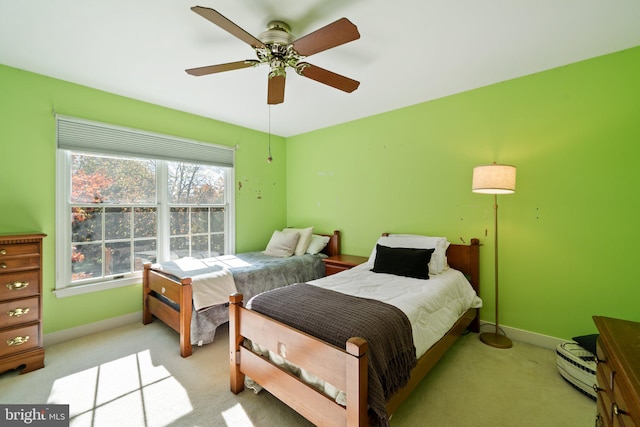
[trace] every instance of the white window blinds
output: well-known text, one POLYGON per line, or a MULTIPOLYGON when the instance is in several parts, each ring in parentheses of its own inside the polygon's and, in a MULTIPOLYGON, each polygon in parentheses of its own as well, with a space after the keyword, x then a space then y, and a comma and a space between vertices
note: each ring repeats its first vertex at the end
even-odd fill
POLYGON ((129 155, 135 157, 149 158, 228 167, 234 167, 234 148, 202 142, 112 125, 57 115, 57 134, 58 148, 69 150, 96 153, 120 155, 129 155))

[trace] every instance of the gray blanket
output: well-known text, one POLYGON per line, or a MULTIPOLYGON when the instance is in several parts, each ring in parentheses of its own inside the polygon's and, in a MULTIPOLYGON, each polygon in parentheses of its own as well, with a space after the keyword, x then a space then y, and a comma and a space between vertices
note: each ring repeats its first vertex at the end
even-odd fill
MULTIPOLYGON (((266 255, 261 252, 249 252, 234 255, 245 264, 245 266, 229 268, 232 273, 238 292, 243 294, 245 301, 262 292, 295 283, 314 280, 325 276, 325 268, 322 259, 327 256, 323 254, 312 255, 308 254, 284 258, 280 258, 266 255)), ((191 320, 191 343, 198 345, 214 342, 216 327, 228 321, 228 303, 206 308, 194 313, 191 320)), ((211 271, 207 269, 185 272, 179 269, 173 261, 161 263, 162 270, 179 278, 192 277, 198 274, 204 274, 211 271)))
POLYGON ((411 325, 406 315, 398 308, 380 301, 351 296, 308 284, 299 283, 270 291, 253 298, 247 306, 252 309, 318 338, 340 348, 345 348, 346 341, 352 337, 360 337, 366 339, 369 344, 368 386, 369 402, 369 417, 372 425, 388 426, 388 415, 386 411, 386 402, 401 388, 408 382, 412 370, 417 363, 411 325))

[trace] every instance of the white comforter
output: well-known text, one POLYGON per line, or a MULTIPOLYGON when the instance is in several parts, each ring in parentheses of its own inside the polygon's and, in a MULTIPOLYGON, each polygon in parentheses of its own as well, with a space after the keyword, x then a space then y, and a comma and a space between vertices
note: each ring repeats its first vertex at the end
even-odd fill
POLYGON ((428 281, 369 271, 372 267, 368 262, 348 270, 309 282, 311 284, 343 293, 382 301, 395 306, 406 314, 412 326, 417 358, 422 355, 449 330, 462 314, 470 308, 478 308, 482 306, 482 302, 461 272, 450 268, 437 275, 431 275, 428 281))
MULTIPOLYGON (((351 295, 380 300, 395 306, 404 312, 410 320, 416 349, 416 357, 420 357, 447 332, 467 309, 482 307, 482 302, 466 278, 460 271, 448 268, 438 275, 431 275, 428 281, 380 273, 371 272, 372 265, 365 263, 348 270, 307 283, 351 295)), ((278 355, 263 348, 258 343, 252 342, 250 347, 281 367, 286 368, 340 404, 346 405, 345 393, 302 369, 293 366, 278 355)), ((256 393, 263 389, 249 377, 245 377, 245 385, 256 393)))

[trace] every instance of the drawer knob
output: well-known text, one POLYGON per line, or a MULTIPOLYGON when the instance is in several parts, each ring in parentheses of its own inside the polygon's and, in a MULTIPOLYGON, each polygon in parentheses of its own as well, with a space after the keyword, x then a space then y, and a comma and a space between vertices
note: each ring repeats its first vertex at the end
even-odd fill
POLYGON ((613 413, 617 416, 623 414, 627 414, 627 412, 619 408, 617 404, 615 403, 614 402, 612 407, 613 409, 613 413))
POLYGON ((598 364, 602 363, 602 364, 606 363, 606 360, 598 358, 597 354, 596 356, 595 354, 594 359, 595 363, 598 364))
POLYGON ((604 390, 600 388, 599 388, 597 384, 593 384, 593 389, 597 394, 600 391, 604 390))
POLYGON ((0 268, 5 269, 7 268, 7 265, 5 263, 1 263, 0 266, 0 268))
POLYGON ((29 282, 25 282, 15 281, 17 282, 10 283, 6 285, 9 290, 18 290, 25 289, 29 284, 29 282))
POLYGON ((19 317, 28 313, 29 313, 30 309, 28 308, 16 308, 15 310, 11 310, 7 312, 10 318, 11 317, 19 317))
POLYGON ((8 346, 18 346, 24 344, 29 340, 29 336, 22 336, 24 337, 19 336, 15 337, 15 338, 7 340, 6 342, 8 346))
POLYGON ((0 255, 6 255, 7 253, 6 249, 1 249, 0 251, 0 255))

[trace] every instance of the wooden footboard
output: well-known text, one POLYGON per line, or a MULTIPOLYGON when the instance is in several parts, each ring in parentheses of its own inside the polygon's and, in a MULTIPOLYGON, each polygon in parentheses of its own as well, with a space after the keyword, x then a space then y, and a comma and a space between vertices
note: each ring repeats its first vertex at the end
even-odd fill
MULTIPOLYGON (((368 365, 367 342, 359 338, 350 338, 343 350, 261 314, 243 307, 242 295, 237 294, 230 297, 230 323, 229 328, 230 350, 230 390, 236 394, 244 390, 244 377, 247 375, 279 399, 318 426, 338 426, 359 427, 368 425, 367 406, 368 365), (343 407, 298 378, 242 345, 245 338, 255 342, 347 393, 347 406, 343 407)), ((420 358, 406 386, 386 403, 387 414, 391 415, 409 395, 458 338, 469 327, 477 332, 478 318, 478 309, 473 308, 464 313, 449 331, 420 358)), ((465 273, 474 289, 479 293, 479 239, 473 239, 470 245, 451 245, 447 253, 449 265, 465 273)))
POLYGON ((180 353, 183 358, 192 355, 191 334, 191 319, 193 307, 192 302, 192 278, 179 279, 152 269, 152 263, 145 263, 143 275, 143 325, 152 322, 154 316, 179 333, 180 339, 180 353), (171 300, 178 306, 178 310, 174 309, 164 301, 160 299, 155 295, 161 295, 171 300))
MULTIPOLYGON (((244 377, 248 376, 290 407, 318 426, 335 426, 362 427, 368 425, 368 370, 368 345, 365 340, 355 337, 347 341, 344 349, 340 349, 254 311, 244 308, 241 293, 230 296, 230 390, 236 394, 244 390, 244 377), (245 338, 259 343, 263 347, 279 355, 295 365, 310 372, 346 393, 347 405, 343 407, 297 377, 242 345, 245 338)), ((387 402, 387 412, 390 416, 409 395, 477 316, 477 309, 470 309, 458 321, 449 332, 428 350, 419 360, 406 386, 387 402)))

